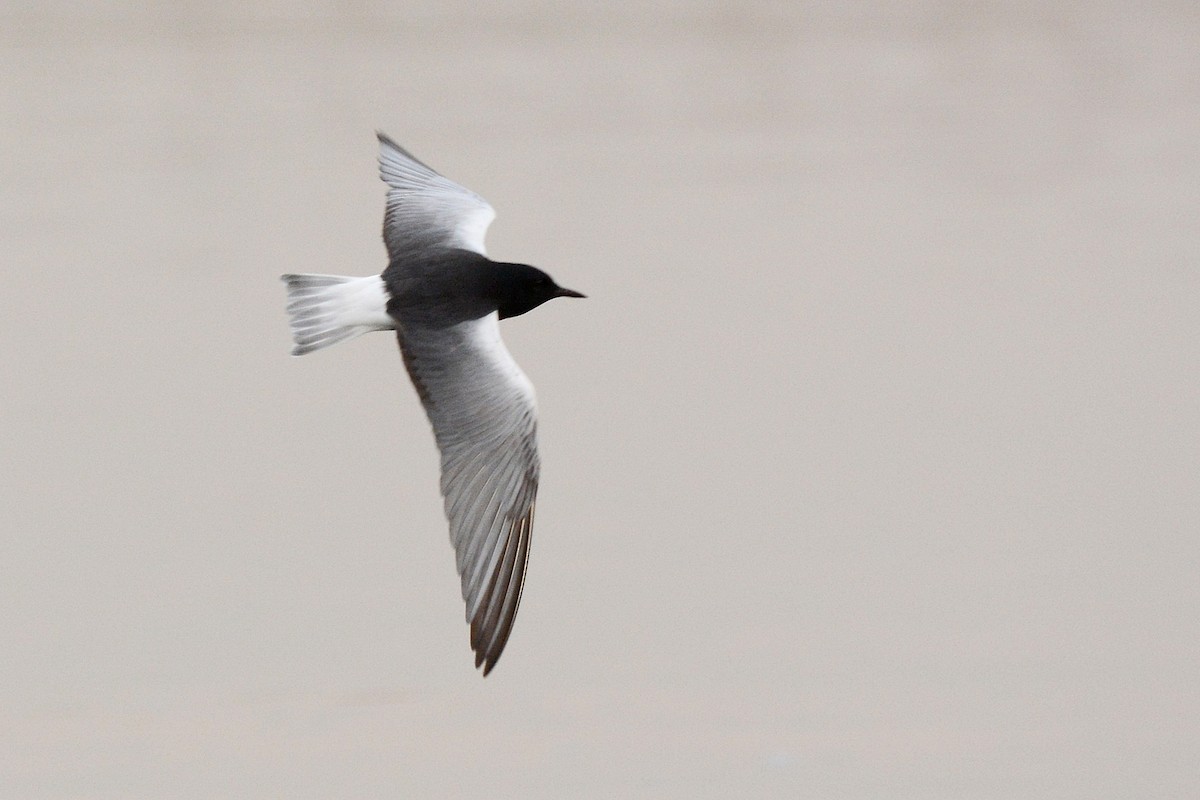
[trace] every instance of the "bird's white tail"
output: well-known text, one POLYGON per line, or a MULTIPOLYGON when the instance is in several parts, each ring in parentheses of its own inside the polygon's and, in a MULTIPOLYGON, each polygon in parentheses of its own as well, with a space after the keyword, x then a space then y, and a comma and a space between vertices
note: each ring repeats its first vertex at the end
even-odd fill
POLYGON ((395 323, 386 312, 388 294, 381 276, 360 278, 325 275, 299 274, 286 274, 280 277, 287 285, 287 310, 294 343, 293 355, 302 355, 360 335, 369 331, 394 329, 395 323))

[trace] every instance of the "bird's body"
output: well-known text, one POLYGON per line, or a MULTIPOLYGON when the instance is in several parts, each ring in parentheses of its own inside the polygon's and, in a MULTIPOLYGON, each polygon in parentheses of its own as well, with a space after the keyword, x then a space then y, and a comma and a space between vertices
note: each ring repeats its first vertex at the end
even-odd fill
POLYGON ((380 133, 380 175, 389 186, 384 232, 390 263, 382 275, 363 278, 315 275, 285 275, 296 356, 372 331, 395 329, 405 365, 430 420, 441 455, 441 487, 478 666, 488 674, 507 643, 523 587, 540 468, 536 440, 536 405, 533 387, 500 340, 498 319, 522 314, 555 297, 583 297, 558 286, 545 273, 527 265, 491 261, 485 254, 482 238, 495 213, 483 199, 434 172, 380 133))

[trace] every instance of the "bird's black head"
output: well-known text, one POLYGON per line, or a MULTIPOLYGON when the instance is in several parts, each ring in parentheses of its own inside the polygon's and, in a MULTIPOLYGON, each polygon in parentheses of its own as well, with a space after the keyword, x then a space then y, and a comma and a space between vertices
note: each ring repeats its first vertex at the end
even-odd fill
POLYGON ((582 298, 586 295, 559 286, 545 272, 529 265, 506 263, 495 263, 494 268, 494 295, 501 319, 521 315, 556 297, 569 297, 582 298))

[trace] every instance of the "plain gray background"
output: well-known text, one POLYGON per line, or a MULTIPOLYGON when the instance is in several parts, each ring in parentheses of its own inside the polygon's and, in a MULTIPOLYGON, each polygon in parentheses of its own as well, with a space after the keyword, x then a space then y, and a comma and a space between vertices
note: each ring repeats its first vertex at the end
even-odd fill
POLYGON ((0 8, 0 225, 4 238, 0 402, 0 798, 786 797, 839 798, 1178 798, 1200 796, 1200 542, 1200 11, 1195 3, 472 3, 14 3, 0 8), (499 214, 488 239, 492 256, 537 264, 591 299, 551 304, 503 326, 507 343, 539 390, 544 473, 527 588, 509 650, 486 682, 474 672, 437 486, 434 442, 390 336, 379 334, 292 360, 279 272, 376 273, 384 267, 375 127, 492 202, 499 214))

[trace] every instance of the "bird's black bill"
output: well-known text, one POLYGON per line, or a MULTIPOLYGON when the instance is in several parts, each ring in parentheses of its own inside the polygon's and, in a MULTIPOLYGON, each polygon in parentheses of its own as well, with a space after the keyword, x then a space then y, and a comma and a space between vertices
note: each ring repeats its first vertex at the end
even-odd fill
POLYGON ((586 295, 569 289, 562 288, 560 287, 555 295, 558 297, 586 298, 586 295))

